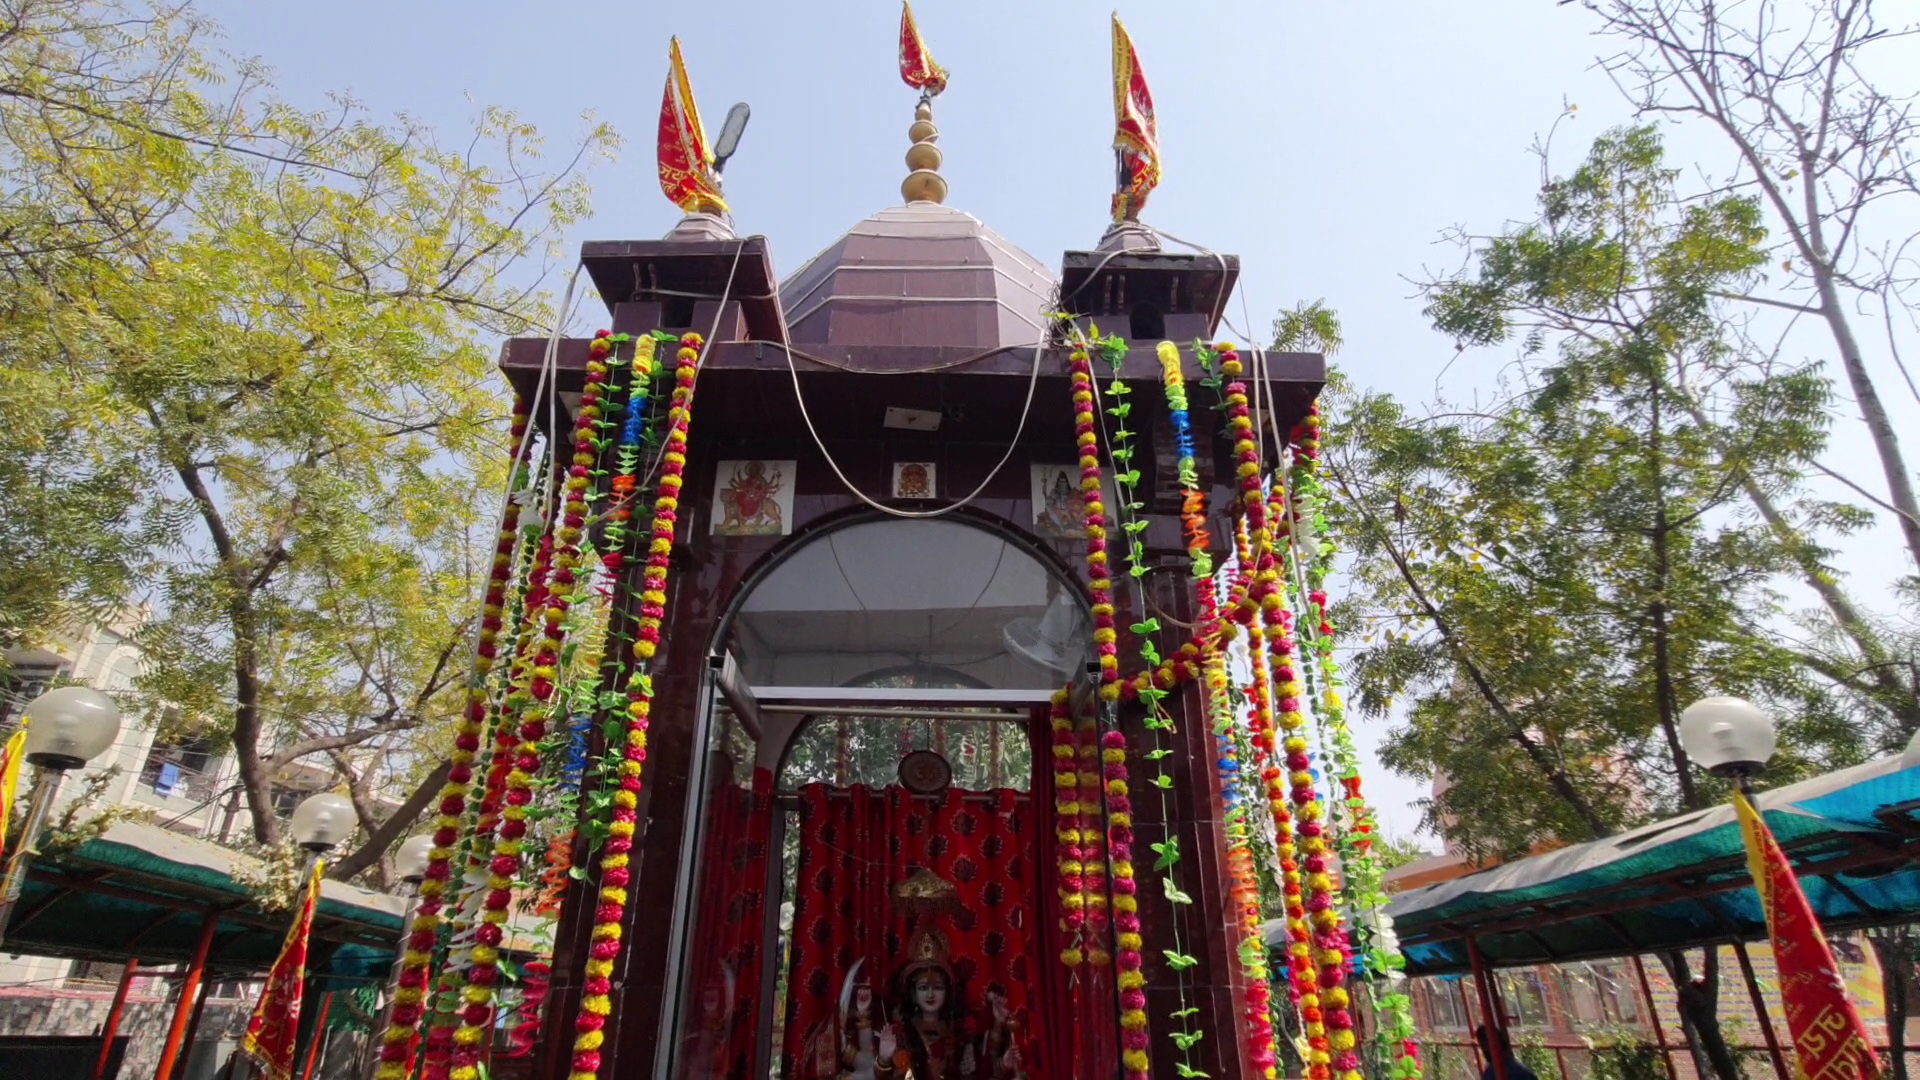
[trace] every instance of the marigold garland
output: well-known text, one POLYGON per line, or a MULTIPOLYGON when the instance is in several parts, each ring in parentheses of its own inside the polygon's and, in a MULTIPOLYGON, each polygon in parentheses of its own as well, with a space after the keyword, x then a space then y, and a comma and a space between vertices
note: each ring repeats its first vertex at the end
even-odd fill
POLYGON ((1078 788, 1078 754, 1069 707, 1071 685, 1052 694, 1049 719, 1052 736, 1051 751, 1055 790, 1058 892, 1062 910, 1061 929, 1067 938, 1060 955, 1061 963, 1070 968, 1079 967, 1085 956, 1086 891, 1080 829, 1080 794, 1078 788))
POLYGON ((1099 455, 1094 383, 1087 343, 1078 341, 1069 356, 1082 491, 1088 567, 1095 640, 1101 674, 1101 696, 1109 701, 1118 699, 1120 678, 1108 544, 1108 521, 1101 488, 1101 463, 1099 455))
MULTIPOLYGON (((420 897, 403 951, 388 1026, 383 1035, 376 1080, 403 1080, 409 1073, 423 1012, 433 953, 436 946, 451 873, 452 859, 473 778, 472 767, 489 713, 488 676, 495 663, 518 535, 519 503, 509 497, 504 507, 486 591, 465 707, 456 730, 448 780, 441 790, 429 861, 420 889, 420 897)), ((516 397, 510 427, 510 441, 517 449, 524 441, 529 419, 528 404, 516 397)))
POLYGON ((535 622, 543 631, 526 686, 527 701, 518 726, 518 741, 505 782, 506 791, 487 866, 489 877, 465 988, 459 1026, 454 1035, 452 1080, 477 1080, 485 1040, 492 1027, 495 983, 499 980, 499 952, 516 877, 519 872, 533 782, 541 763, 540 745, 551 717, 571 587, 575 585, 580 544, 587 515, 587 492, 596 458, 594 436, 607 380, 610 340, 597 337, 589 348, 584 388, 576 419, 572 465, 563 484, 564 500, 554 532, 553 576, 535 622))
POLYGON ((637 822, 637 802, 647 750, 647 731, 653 700, 652 684, 647 669, 658 650, 679 501, 684 478, 688 432, 702 337, 690 332, 680 339, 675 376, 676 382, 661 461, 661 477, 654 507, 652 536, 642 580, 640 619, 634 646, 635 664, 628 683, 629 699, 624 758, 621 764, 608 837, 600 864, 601 885, 578 1014, 570 1080, 596 1080, 600 1070, 604 1023, 611 1010, 611 974, 621 950, 622 924, 629 898, 630 855, 637 822))
POLYGON ((1115 729, 1103 733, 1101 754, 1107 812, 1107 847, 1113 882, 1113 905, 1119 993, 1123 1069, 1129 1080, 1144 1080, 1149 1075, 1147 1019, 1141 931, 1132 851, 1134 839, 1124 735, 1115 729))

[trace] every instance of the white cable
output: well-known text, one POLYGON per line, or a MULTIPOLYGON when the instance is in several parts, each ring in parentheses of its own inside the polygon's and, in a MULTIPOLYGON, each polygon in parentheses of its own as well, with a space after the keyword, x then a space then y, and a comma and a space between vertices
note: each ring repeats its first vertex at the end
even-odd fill
MULTIPOLYGON (((849 493, 871 508, 891 516, 908 519, 925 519, 938 518, 969 505, 985 491, 1009 461, 1018 447, 1030 414, 1037 386, 1046 339, 1035 342, 1027 394, 1016 430, 1001 458, 976 488, 961 500, 939 509, 927 511, 907 511, 884 505, 865 494, 847 478, 820 436, 806 406, 791 348, 782 346, 792 382, 797 406, 809 433, 827 464, 849 493)), ((776 312, 782 328, 783 338, 791 341, 791 329, 787 322, 783 304, 776 298, 776 312)))

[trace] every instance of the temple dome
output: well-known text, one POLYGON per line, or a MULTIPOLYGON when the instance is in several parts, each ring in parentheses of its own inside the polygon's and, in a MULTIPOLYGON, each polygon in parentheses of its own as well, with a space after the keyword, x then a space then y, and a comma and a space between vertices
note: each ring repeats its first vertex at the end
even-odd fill
POLYGON ((781 286, 781 300, 792 341, 798 345, 949 347, 982 350, 1034 344, 1045 335, 1045 314, 1056 287, 1056 279, 1044 265, 969 214, 933 202, 917 202, 882 211, 861 222, 807 263, 781 286))

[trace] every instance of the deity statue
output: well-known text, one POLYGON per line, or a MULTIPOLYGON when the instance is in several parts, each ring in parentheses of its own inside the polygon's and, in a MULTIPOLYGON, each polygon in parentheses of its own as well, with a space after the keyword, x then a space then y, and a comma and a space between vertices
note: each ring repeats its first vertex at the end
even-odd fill
POLYGON ((811 1080, 869 1080, 892 1075, 893 1059, 899 1047, 899 1031, 887 1020, 884 1004, 874 993, 870 979, 863 971, 865 960, 856 961, 842 985, 837 1014, 817 1026, 808 1041, 805 1075, 811 1080))
POLYGON ((930 926, 917 930, 910 940, 906 959, 896 976, 896 991, 899 996, 900 1047, 894 1056, 895 1071, 915 1080, 955 1080, 979 1077, 979 1056, 966 1024, 961 998, 948 958, 948 946, 944 936, 930 926))
POLYGON ((733 1027, 737 1020, 737 978, 731 964, 723 963, 708 978, 700 996, 697 1015, 680 1071, 681 1076, 705 1078, 729 1075, 734 1063, 728 1060, 732 1045, 733 1027))
POLYGON ((981 1026, 982 1032, 980 1043, 985 1074, 998 1080, 1017 1080, 1025 1075, 1022 1051, 1022 1033, 1024 1016, 1011 1008, 1006 987, 997 982, 988 983, 985 994, 987 1007, 981 1026))

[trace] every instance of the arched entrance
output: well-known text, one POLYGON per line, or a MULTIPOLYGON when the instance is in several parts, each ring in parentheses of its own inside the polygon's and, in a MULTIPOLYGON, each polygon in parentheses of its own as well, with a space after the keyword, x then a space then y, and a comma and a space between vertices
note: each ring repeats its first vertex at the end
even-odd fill
POLYGON ((1048 943, 1052 838, 1035 748, 1047 746, 1046 705, 1051 693, 1084 669, 1091 624, 1081 594, 1044 556, 1012 532, 969 519, 911 520, 863 517, 796 538, 741 588, 715 641, 703 722, 706 755, 696 763, 674 937, 678 956, 671 1076, 806 1079, 862 1072, 863 1057, 894 1046, 919 1060, 968 1058, 978 1076, 1036 1076, 1048 943))

